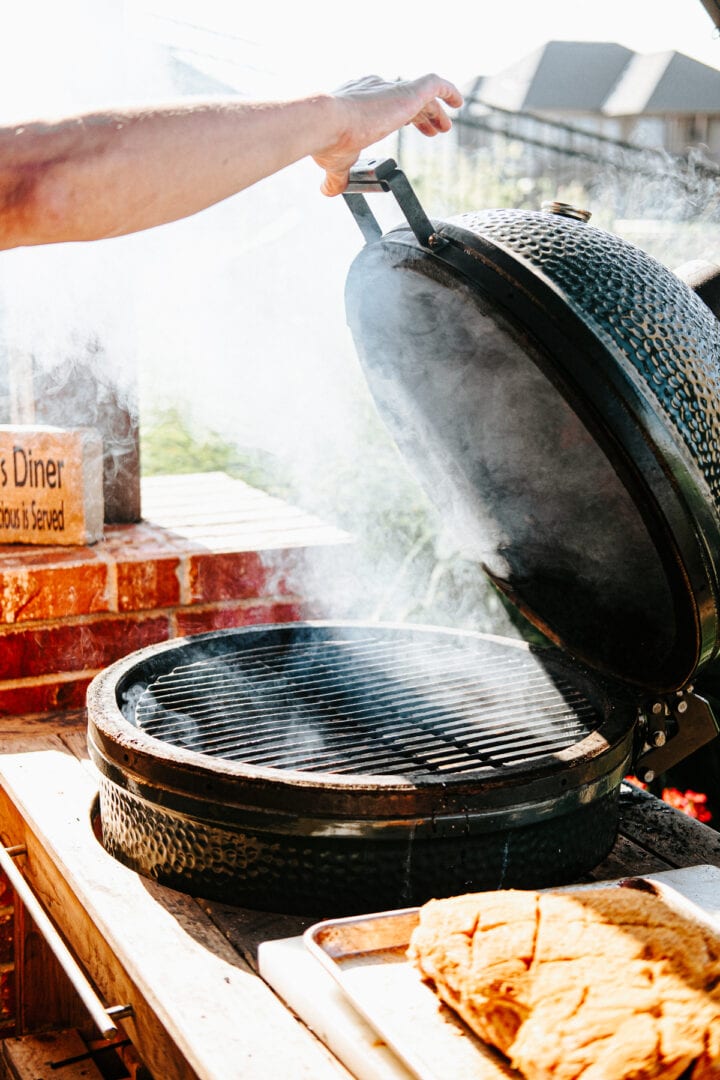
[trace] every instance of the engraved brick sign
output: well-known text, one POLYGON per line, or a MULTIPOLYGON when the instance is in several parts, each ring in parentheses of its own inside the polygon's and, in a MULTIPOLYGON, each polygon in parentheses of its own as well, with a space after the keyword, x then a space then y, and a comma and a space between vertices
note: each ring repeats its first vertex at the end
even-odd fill
POLYGON ((102 459, 102 439, 97 431, 87 428, 66 429, 47 426, 0 426, 0 544, 78 545, 91 544, 102 538, 104 517, 102 459))

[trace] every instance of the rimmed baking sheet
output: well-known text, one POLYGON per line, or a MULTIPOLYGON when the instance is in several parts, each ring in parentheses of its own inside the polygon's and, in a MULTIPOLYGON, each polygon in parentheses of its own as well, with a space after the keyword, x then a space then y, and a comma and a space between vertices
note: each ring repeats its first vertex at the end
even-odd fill
MULTIPOLYGON (((303 938, 307 949, 331 975, 354 1006, 417 1080, 517 1080, 521 1075, 509 1067, 502 1057, 475 1037, 450 1009, 441 1004, 431 989, 422 982, 414 966, 404 956, 418 918, 417 908, 325 921, 308 928, 303 938)), ((720 869, 705 865, 644 876, 641 880, 654 883, 667 903, 720 931, 720 869)), ((599 882, 586 887, 594 888, 619 882, 599 882)))

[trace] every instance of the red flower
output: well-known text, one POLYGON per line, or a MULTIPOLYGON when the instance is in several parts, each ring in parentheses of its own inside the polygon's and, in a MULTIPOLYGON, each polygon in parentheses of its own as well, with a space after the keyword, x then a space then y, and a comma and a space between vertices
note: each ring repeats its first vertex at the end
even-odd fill
POLYGON ((690 789, 682 792, 675 788, 664 788, 662 792, 662 799, 671 806, 702 822, 707 823, 712 820, 712 815, 707 806, 707 794, 696 792, 690 789))
MULTIPOLYGON (((704 823, 709 823, 712 819, 712 814, 707 806, 707 795, 689 789, 683 792, 676 788, 664 788, 662 792, 662 800, 691 817, 704 823)), ((648 786, 633 775, 624 776, 625 781, 647 791, 648 786)))

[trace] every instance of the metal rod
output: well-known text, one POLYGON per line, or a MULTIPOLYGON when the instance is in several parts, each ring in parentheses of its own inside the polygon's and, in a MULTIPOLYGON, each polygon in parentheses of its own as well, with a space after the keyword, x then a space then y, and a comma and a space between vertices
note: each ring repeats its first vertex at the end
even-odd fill
POLYGON ((447 241, 436 235, 433 224, 425 212, 404 173, 398 169, 393 159, 376 159, 359 160, 351 169, 345 197, 367 242, 379 239, 381 231, 364 198, 363 192, 392 192, 410 227, 422 246, 437 249, 445 245, 447 241))
POLYGON ((370 208, 363 194, 346 192, 343 196, 346 203, 350 209, 367 243, 371 243, 378 239, 382 236, 382 230, 370 208))
POLYGON ((17 896, 21 901, 76 991, 93 1022, 105 1039, 112 1039, 120 1033, 107 1010, 82 971, 20 871, 13 861, 13 856, 26 854, 26 849, 20 846, 9 848, 0 847, 0 867, 6 875, 17 896))
POLYGON ((83 1053, 54 1062, 49 1063, 51 1069, 56 1070, 87 1060, 92 1059, 108 1051, 118 1049, 130 1045, 130 1039, 123 1039, 117 1042, 110 1042, 104 1046, 89 1050, 83 1053))

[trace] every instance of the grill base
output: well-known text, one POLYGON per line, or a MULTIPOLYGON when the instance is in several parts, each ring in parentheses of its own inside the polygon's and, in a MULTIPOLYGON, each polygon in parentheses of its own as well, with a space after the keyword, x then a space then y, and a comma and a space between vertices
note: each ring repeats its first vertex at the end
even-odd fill
POLYGON ((613 844, 618 824, 618 789, 631 761, 637 706, 553 650, 533 650, 523 643, 439 628, 311 623, 224 631, 152 647, 112 666, 95 679, 88 693, 88 748, 101 777, 100 803, 104 845, 112 855, 141 874, 188 893, 243 906, 307 915, 342 914, 418 905, 431 897, 498 887, 542 887, 576 880, 600 862, 613 844))
POLYGON ((103 779, 100 786, 100 806, 105 849, 128 867, 162 884, 224 903, 300 915, 325 916, 419 905, 431 898, 469 891, 502 888, 541 888, 575 881, 603 859, 614 843, 618 825, 618 788, 589 805, 541 822, 474 836, 415 838, 410 832, 405 840, 390 840, 320 837, 292 837, 245 830, 234 830, 168 812, 103 779))

